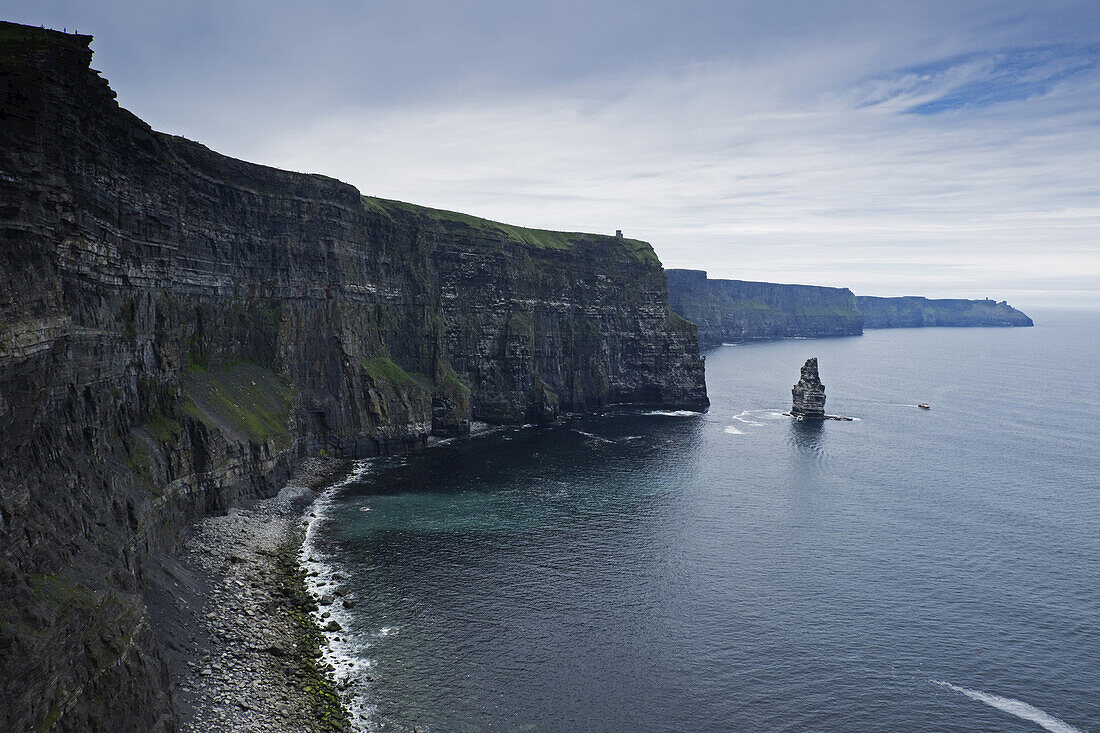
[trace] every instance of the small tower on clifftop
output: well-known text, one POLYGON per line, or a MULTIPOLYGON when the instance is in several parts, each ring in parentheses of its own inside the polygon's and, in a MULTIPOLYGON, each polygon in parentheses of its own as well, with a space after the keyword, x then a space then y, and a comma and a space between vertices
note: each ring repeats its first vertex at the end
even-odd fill
POLYGON ((616 230, 615 235, 616 238, 623 238, 623 235, 622 230, 616 230))

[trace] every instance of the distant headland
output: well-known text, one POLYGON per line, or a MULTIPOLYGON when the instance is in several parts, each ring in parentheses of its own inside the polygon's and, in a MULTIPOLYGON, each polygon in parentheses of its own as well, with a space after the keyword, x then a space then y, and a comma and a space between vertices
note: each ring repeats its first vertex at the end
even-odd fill
POLYGON ((847 288, 716 279, 709 279, 703 270, 671 269, 667 271, 670 306, 675 313, 697 325, 700 344, 706 346, 731 341, 793 337, 815 337, 861 335, 865 328, 958 327, 1001 327, 1034 325, 1031 318, 1003 301, 955 299, 931 299, 915 296, 893 297, 856 296, 847 288))

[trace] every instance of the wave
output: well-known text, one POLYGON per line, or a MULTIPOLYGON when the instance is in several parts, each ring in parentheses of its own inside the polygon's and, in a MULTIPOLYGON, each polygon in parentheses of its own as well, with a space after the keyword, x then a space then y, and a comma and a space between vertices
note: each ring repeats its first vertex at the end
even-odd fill
POLYGON ((733 416, 733 419, 757 428, 763 426, 763 423, 744 417, 753 413, 746 409, 737 415, 733 416))
POLYGON ((729 425, 724 428, 724 432, 727 434, 732 434, 737 435, 744 434, 744 432, 733 425, 729 425))
MULTIPOLYGON (((352 730, 364 730, 377 714, 377 705, 370 701, 369 680, 376 661, 361 651, 363 646, 355 640, 349 629, 354 619, 334 593, 343 584, 337 581, 335 566, 327 560, 318 540, 322 527, 330 521, 338 495, 345 486, 361 479, 372 470, 372 460, 355 460, 353 470, 348 477, 323 491, 303 516, 306 527, 304 540, 299 555, 299 564, 306 572, 307 589, 317 599, 328 593, 334 596, 332 603, 317 607, 313 615, 317 624, 323 627, 331 617, 342 626, 340 633, 326 632, 327 642, 321 646, 322 660, 332 667, 334 680, 352 719, 352 730)), ((367 511, 370 507, 360 507, 359 511, 367 511)))
POLYGON ((600 444, 611 444, 615 442, 613 440, 574 428, 572 431, 585 437, 591 441, 600 444))
POLYGON ((1052 733, 1083 733, 1085 732, 1023 701, 974 690, 938 680, 929 680, 934 684, 956 691, 974 700, 1024 720, 1033 722, 1052 733))
POLYGON ((640 414, 648 416, 660 416, 683 417, 698 416, 702 414, 701 412, 690 410, 650 410, 641 412, 640 414))

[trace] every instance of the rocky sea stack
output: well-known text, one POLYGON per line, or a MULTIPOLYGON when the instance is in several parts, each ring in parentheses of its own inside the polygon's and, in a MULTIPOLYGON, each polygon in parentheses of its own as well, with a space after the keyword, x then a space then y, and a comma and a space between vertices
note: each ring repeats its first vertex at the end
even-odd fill
POLYGON ((810 357, 802 367, 799 381, 792 388, 792 404, 791 415, 802 420, 826 420, 826 415, 824 410, 826 398, 824 386, 819 377, 817 357, 810 357))

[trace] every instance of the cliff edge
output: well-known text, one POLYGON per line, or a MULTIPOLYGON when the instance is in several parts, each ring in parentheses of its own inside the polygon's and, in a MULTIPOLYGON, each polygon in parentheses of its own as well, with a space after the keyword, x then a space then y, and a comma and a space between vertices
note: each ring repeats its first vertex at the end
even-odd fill
POLYGON ((898 297, 855 296, 846 288, 780 284, 734 280, 709 279, 705 270, 667 270, 670 307, 674 312, 697 325, 700 345, 704 347, 731 341, 793 337, 815 337, 861 335, 864 328, 905 328, 935 326, 973 327, 1000 327, 1033 326, 1028 316, 1003 301, 954 299, 930 299, 916 296, 898 297))
POLYGON ((1003 301, 955 299, 930 299, 916 296, 890 297, 857 296, 857 304, 864 317, 865 328, 958 327, 1029 327, 1034 325, 1031 318, 1003 301))
POLYGON ((702 408, 708 404, 695 327, 668 310, 665 273, 648 243, 613 237, 526 229, 368 196, 337 180, 258 166, 222 156, 196 143, 156 132, 117 105, 114 93, 91 67, 90 38, 2 23, 0 29, 0 417, 0 655, 0 728, 7 730, 175 730, 172 687, 143 599, 147 566, 198 516, 274 491, 299 459, 320 454, 359 457, 418 448, 432 435, 464 435, 472 422, 545 422, 560 414, 620 403, 702 408))
POLYGON ((708 279, 706 271, 669 269, 667 273, 670 305, 675 312, 698 326, 700 344, 705 346, 740 340, 857 335, 862 334, 863 318, 856 306, 856 299, 849 289, 817 286, 779 284, 736 280, 708 279))

